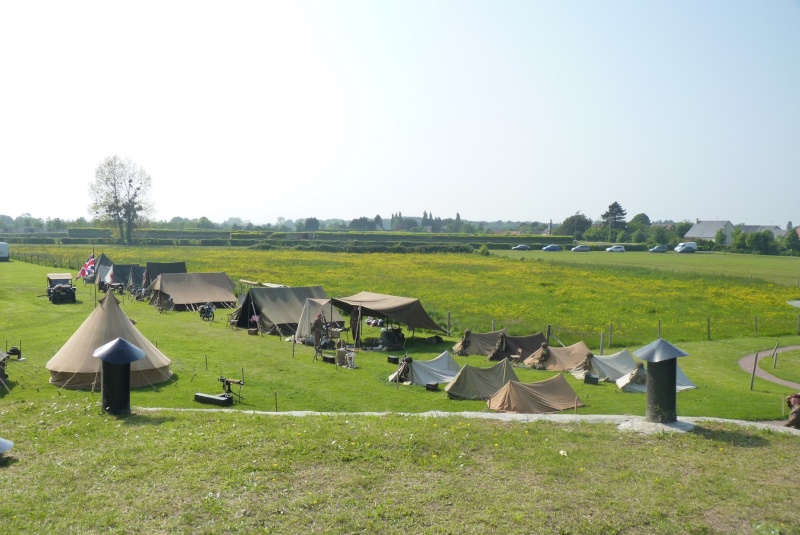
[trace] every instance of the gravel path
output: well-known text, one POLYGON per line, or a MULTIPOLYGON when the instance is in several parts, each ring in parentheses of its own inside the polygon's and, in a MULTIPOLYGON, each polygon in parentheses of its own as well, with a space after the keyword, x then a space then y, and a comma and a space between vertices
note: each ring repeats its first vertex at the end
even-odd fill
MULTIPOLYGON (((753 371, 754 361, 757 354, 759 361, 767 357, 771 358, 773 353, 773 349, 768 349, 755 354, 746 355, 738 361, 739 366, 750 375, 753 371)), ((797 383, 781 379, 767 372, 756 366, 756 376, 765 380, 791 388, 796 391, 800 391, 800 383, 797 383)), ((800 350, 800 346, 794 346, 780 347, 776 350, 778 354, 787 351, 796 350, 800 350)))

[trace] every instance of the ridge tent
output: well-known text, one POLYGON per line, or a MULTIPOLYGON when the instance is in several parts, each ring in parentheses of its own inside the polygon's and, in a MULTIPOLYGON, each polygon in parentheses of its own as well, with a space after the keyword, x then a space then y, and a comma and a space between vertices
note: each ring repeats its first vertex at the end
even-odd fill
MULTIPOLYGON (((633 370, 616 380, 616 384, 623 392, 646 393, 647 389, 646 378, 647 380, 647 373, 642 363, 637 363, 633 370)), ((698 387, 692 382, 688 378, 676 363, 676 392, 679 392, 696 388, 698 387)))
POLYGON ((132 268, 138 264, 114 264, 108 273, 105 277, 104 281, 108 284, 120 283, 126 286, 128 282, 132 268))
POLYGON ((499 412, 533 414, 543 414, 557 412, 572 408, 585 406, 562 374, 559 374, 546 380, 534 383, 522 383, 515 381, 508 382, 495 393, 487 402, 488 408, 499 412))
POLYGON ((505 359, 490 368, 481 368, 465 365, 451 382, 444 389, 450 398, 457 399, 480 399, 487 400, 504 385, 510 381, 519 381, 509 361, 505 359))
POLYGON ((100 387, 102 361, 92 356, 98 348, 118 338, 122 338, 142 349, 145 353, 145 358, 131 364, 130 387, 141 387, 163 382, 169 380, 173 373, 169 369, 171 361, 144 336, 140 333, 120 307, 117 298, 112 294, 107 294, 98 301, 98 305, 69 339, 47 363, 46 367, 51 373, 50 383, 56 386, 73 389, 87 389, 100 387))
POLYGON ((501 334, 506 336, 510 335, 504 327, 502 330, 485 333, 472 333, 469 329, 465 330, 461 340, 453 346, 453 353, 460 356, 477 355, 487 356, 496 346, 500 338, 501 334))
POLYGON ((524 360, 524 364, 528 367, 553 371, 571 371, 583 364, 591 353, 588 347, 585 343, 581 341, 569 346, 563 347, 542 346, 530 356, 524 360))
POLYGON ((147 289, 151 291, 150 304, 156 306, 163 306, 171 299, 175 310, 193 310, 207 303, 211 303, 218 308, 232 308, 236 302, 236 297, 233 293, 234 283, 224 272, 212 272, 210 273, 161 273, 147 289))
POLYGON ((587 374, 596 377, 601 381, 616 381, 621 377, 628 374, 636 368, 635 360, 631 354, 627 349, 624 349, 617 353, 609 355, 593 355, 587 359, 586 363, 577 367, 571 372, 573 376, 579 379, 584 379, 587 374))
POLYGON ((126 290, 130 291, 136 289, 145 287, 143 285, 146 268, 146 266, 132 265, 130 270, 128 279, 125 284, 126 290))
POLYGON ((488 360, 497 360, 506 359, 515 356, 520 356, 529 355, 540 349, 543 343, 546 343, 546 338, 544 334, 540 332, 531 335, 521 336, 509 336, 504 333, 501 333, 495 346, 487 355, 488 360))
POLYGON ((308 338, 313 335, 311 327, 317 315, 322 314, 328 324, 334 324, 338 327, 343 327, 345 323, 344 319, 336 308, 332 306, 331 300, 327 298, 306 298, 302 306, 295 333, 298 338, 308 338))
MULTIPOLYGON (((426 313, 419 300, 420 299, 367 292, 361 292, 352 296, 332 299, 333 305, 347 312, 351 315, 355 312, 359 318, 370 316, 390 319, 406 326, 411 330, 420 329, 447 332, 442 328, 426 313)), ((355 331, 352 336, 357 339, 355 331)))
POLYGON ((109 267, 113 265, 113 262, 102 252, 95 260, 95 271, 91 275, 87 275, 84 279, 84 283, 90 283, 94 284, 98 280, 102 280, 98 278, 100 276, 99 271, 100 266, 104 266, 109 267))
POLYGON ((187 273, 185 262, 147 262, 143 277, 142 288, 149 288, 150 286, 161 273, 187 273))
MULTIPOLYGON (((410 369, 407 380, 413 384, 422 386, 432 383, 440 384, 451 382, 462 369, 447 350, 434 359, 427 361, 423 361, 413 360, 410 364, 410 369)), ((389 376, 389 381, 394 382, 400 370, 399 369, 389 376)))
POLYGON ((307 286, 305 287, 250 287, 242 303, 238 308, 235 317, 237 326, 244 328, 250 327, 254 316, 258 318, 259 327, 265 332, 289 333, 297 330, 305 302, 310 298, 327 301, 328 297, 321 286, 307 286))

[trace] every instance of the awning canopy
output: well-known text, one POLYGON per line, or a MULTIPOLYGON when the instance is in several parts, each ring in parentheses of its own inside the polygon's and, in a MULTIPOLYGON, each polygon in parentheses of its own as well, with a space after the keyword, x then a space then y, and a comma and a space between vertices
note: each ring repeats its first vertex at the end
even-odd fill
POLYGON ((405 325, 411 330, 418 329, 446 332, 447 331, 437 324, 427 313, 422 306, 419 299, 366 292, 361 292, 350 297, 338 298, 332 298, 333 305, 351 314, 359 308, 361 317, 368 316, 386 318, 405 325))

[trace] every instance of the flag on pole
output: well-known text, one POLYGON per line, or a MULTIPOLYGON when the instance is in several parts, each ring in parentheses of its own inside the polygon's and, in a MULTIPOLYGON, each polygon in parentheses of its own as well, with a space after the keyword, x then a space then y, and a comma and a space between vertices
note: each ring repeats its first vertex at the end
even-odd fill
POLYGON ((95 264, 94 253, 92 253, 80 270, 76 278, 76 279, 87 277, 93 275, 95 270, 95 264))

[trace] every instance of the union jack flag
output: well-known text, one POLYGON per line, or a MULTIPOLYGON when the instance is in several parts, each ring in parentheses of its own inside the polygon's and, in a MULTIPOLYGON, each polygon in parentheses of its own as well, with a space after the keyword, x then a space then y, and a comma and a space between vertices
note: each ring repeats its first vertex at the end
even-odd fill
POLYGON ((76 278, 76 279, 87 277, 93 275, 95 271, 95 264, 94 253, 92 253, 80 270, 76 278))

